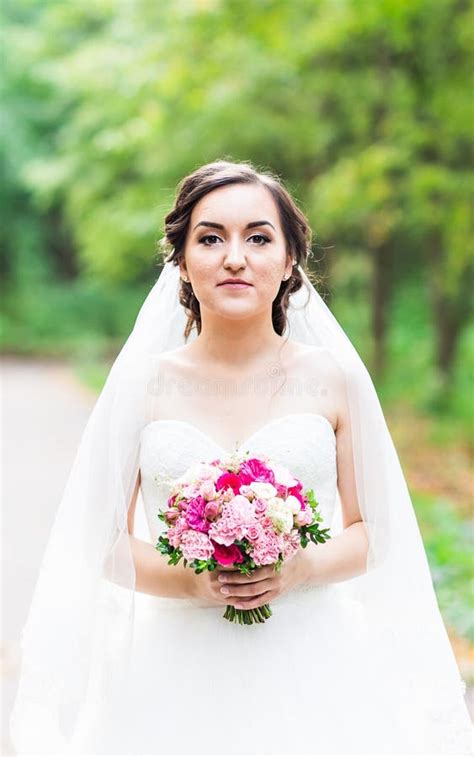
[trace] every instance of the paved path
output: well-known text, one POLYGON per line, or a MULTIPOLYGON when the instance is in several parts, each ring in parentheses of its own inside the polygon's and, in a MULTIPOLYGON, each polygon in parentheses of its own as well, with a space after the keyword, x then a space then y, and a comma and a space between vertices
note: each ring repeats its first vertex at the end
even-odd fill
POLYGON ((47 538, 71 467, 80 437, 95 400, 95 394, 87 391, 74 379, 72 371, 65 365, 55 362, 3 358, 1 366, 2 433, 2 578, 1 586, 3 605, 1 628, 2 678, 2 755, 9 751, 8 719, 17 685, 18 641, 26 616, 47 538))
MULTIPOLYGON (((84 427, 95 400, 95 395, 82 387, 67 366, 61 363, 11 358, 2 358, 1 378, 2 420, 2 441, 1 458, 3 507, 2 582, 3 609, 1 625, 2 653, 1 667, 3 695, 2 708, 2 755, 12 754, 8 734, 8 718, 17 685, 18 639, 26 617, 36 577, 52 523, 84 427)), ((473 688, 466 696, 472 714, 474 710, 473 688)))

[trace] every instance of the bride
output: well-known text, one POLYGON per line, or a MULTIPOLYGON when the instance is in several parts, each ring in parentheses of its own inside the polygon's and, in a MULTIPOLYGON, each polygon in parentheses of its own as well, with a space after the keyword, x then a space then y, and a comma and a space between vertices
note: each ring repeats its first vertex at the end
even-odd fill
POLYGON ((309 224, 279 180, 269 173, 258 172, 249 164, 218 161, 202 166, 180 182, 174 207, 165 219, 165 265, 111 371, 86 427, 54 524, 22 638, 23 668, 10 725, 17 754, 470 754, 471 723, 463 697, 464 688, 439 610, 409 493, 370 377, 345 334, 304 273, 311 240, 309 224), (191 465, 246 451, 267 456, 289 468, 315 495, 331 540, 299 550, 277 573, 268 565, 245 577, 232 567, 198 574, 181 564, 171 566, 155 547, 163 526, 157 515, 166 505, 171 483, 191 465), (226 605, 248 609, 270 603, 273 615, 265 623, 241 627, 222 618, 226 605))

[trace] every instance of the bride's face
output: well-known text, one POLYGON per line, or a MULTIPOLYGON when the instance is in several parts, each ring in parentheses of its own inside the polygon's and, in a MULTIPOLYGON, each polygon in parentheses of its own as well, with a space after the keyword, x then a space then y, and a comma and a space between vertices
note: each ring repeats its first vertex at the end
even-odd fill
POLYGON ((180 263, 181 274, 188 278, 200 304, 201 314, 204 308, 228 318, 244 318, 268 311, 277 295, 284 275, 289 276, 292 270, 292 260, 286 249, 286 242, 280 222, 277 207, 269 190, 259 185, 235 184, 213 190, 201 199, 193 208, 186 240, 184 262, 180 263), (221 283, 227 279, 241 279, 248 282, 247 286, 226 286, 221 283))

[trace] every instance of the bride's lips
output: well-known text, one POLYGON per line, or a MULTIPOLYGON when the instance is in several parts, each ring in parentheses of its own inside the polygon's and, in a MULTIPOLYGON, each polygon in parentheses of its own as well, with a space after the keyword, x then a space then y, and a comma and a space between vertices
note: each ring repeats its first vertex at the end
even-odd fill
POLYGON ((248 288, 252 286, 251 284, 243 280, 236 279, 234 280, 226 280, 218 284, 217 286, 235 290, 248 288))

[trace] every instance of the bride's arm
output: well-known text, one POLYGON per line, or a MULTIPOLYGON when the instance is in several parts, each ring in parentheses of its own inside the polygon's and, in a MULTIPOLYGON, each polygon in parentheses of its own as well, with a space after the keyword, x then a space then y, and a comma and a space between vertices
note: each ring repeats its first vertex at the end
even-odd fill
POLYGON ((167 564, 166 558, 159 553, 152 544, 130 535, 131 549, 136 571, 136 582, 135 587, 137 591, 160 597, 177 598, 187 598, 192 596, 191 581, 193 574, 192 570, 186 568, 180 563, 174 566, 167 564))
POLYGON ((193 573, 189 568, 185 568, 180 562, 177 566, 168 565, 165 557, 159 553, 151 543, 139 539, 133 535, 135 512, 141 478, 139 471, 128 512, 128 529, 133 560, 135 565, 136 579, 135 587, 137 591, 156 596, 172 598, 187 598, 192 595, 193 587, 192 581, 193 573))
POLYGON ((336 454, 338 487, 342 511, 343 531, 323 544, 314 545, 311 541, 305 550, 308 554, 308 583, 326 583, 342 581, 366 572, 366 563, 369 543, 366 530, 360 510, 357 496, 352 444, 352 434, 349 410, 342 374, 338 370, 333 377, 332 385, 336 388, 339 408, 336 432, 336 454))

